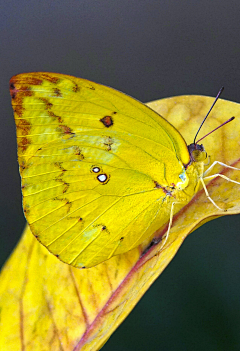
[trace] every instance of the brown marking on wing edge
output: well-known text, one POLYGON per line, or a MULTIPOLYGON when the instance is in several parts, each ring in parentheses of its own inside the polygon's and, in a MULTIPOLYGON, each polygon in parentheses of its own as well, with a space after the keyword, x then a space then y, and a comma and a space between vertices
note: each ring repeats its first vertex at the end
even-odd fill
POLYGON ((31 127, 31 123, 28 121, 24 119, 18 119, 17 118, 16 123, 17 128, 21 130, 21 135, 25 135, 24 136, 29 134, 31 127))
POLYGON ((18 144, 18 148, 21 149, 22 152, 26 151, 26 148, 27 150, 29 144, 31 144, 30 138, 29 140, 27 137, 21 137, 23 138, 19 138, 18 144))
POLYGON ((18 89, 15 85, 14 81, 16 80, 12 79, 10 81, 10 93, 12 100, 12 106, 15 113, 20 117, 22 116, 24 110, 23 105, 23 101, 24 97, 28 96, 32 96, 33 94, 30 87, 26 86, 20 86, 18 89))
POLYGON ((50 82, 50 83, 57 84, 60 80, 61 79, 57 77, 52 74, 50 75, 46 73, 40 73, 42 74, 38 74, 41 78, 46 80, 50 82))
POLYGON ((113 120, 111 116, 105 116, 99 120, 101 121, 99 122, 102 122, 104 126, 108 128, 113 125, 113 120))
POLYGON ((30 211, 28 206, 24 206, 23 212, 24 212, 25 217, 29 215, 30 211))
POLYGON ((21 171, 22 171, 26 168, 26 164, 24 160, 23 159, 22 163, 19 163, 20 172, 21 171))
POLYGON ((73 84, 75 84, 72 89, 73 93, 74 91, 75 93, 80 91, 80 87, 75 83, 73 84))

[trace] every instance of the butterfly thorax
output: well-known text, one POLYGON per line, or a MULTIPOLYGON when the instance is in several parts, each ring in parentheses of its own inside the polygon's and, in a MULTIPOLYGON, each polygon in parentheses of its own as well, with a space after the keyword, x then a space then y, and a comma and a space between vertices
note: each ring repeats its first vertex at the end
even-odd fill
POLYGON ((207 155, 203 146, 203 145, 194 144, 190 144, 188 147, 190 159, 190 162, 184 167, 182 172, 179 175, 179 182, 171 184, 170 186, 164 187, 164 191, 166 195, 166 201, 169 205, 173 202, 180 203, 188 203, 192 198, 197 191, 200 183, 200 179, 203 175, 204 169, 204 160, 206 159, 207 155))
POLYGON ((189 183, 185 190, 186 194, 187 192, 192 199, 193 195, 197 192, 199 186, 200 180, 203 176, 204 170, 204 160, 206 159, 207 155, 207 154, 203 146, 204 145, 194 144, 189 144, 188 147, 190 158, 190 160, 189 164, 185 166, 186 171, 186 175, 189 179, 189 183))

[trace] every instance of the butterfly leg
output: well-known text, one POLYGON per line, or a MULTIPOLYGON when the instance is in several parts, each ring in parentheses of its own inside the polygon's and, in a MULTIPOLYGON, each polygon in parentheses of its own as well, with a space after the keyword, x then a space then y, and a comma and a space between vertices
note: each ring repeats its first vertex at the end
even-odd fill
POLYGON ((204 176, 208 173, 209 173, 212 168, 217 164, 224 166, 224 167, 236 170, 240 170, 239 168, 233 167, 223 163, 219 161, 214 161, 212 165, 203 173, 203 177, 200 178, 200 180, 202 184, 207 197, 213 204, 216 208, 222 211, 223 209, 218 206, 212 199, 209 195, 206 186, 204 182, 204 180, 209 180, 213 179, 217 177, 220 177, 226 180, 237 184, 240 185, 240 182, 235 181, 229 178, 224 175, 218 173, 210 176, 204 176))
POLYGON ((220 174, 216 174, 209 176, 208 176, 200 179, 208 180, 218 177, 220 177, 226 179, 226 180, 240 185, 240 182, 235 181, 229 178, 224 175, 220 174))
MULTIPOLYGON (((223 209, 218 206, 213 200, 210 196, 207 189, 203 179, 201 176, 200 180, 203 186, 203 188, 207 197, 212 203, 216 208, 222 211, 223 209)), ((206 179, 205 177, 204 179, 206 179)))
POLYGON ((165 245, 168 239, 170 231, 172 224, 174 212, 174 208, 175 204, 180 203, 178 202, 173 202, 171 205, 170 216, 167 232, 164 238, 164 240, 162 244, 161 248, 162 250, 165 245))
POLYGON ((211 162, 211 157, 212 156, 208 155, 208 161, 205 165, 204 163, 204 167, 207 167, 211 162))
POLYGON ((205 171, 203 175, 205 176, 208 172, 209 173, 212 168, 217 164, 224 166, 224 167, 236 170, 240 170, 239 168, 233 167, 223 163, 219 161, 214 161, 210 167, 205 171))

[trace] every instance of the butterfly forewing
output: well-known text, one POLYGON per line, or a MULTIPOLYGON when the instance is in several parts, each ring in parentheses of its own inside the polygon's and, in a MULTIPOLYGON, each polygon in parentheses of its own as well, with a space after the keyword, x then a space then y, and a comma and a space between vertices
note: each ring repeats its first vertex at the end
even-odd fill
POLYGON ((174 127, 149 108, 130 97, 113 89, 81 79, 58 74, 44 73, 29 73, 13 77, 10 82, 10 88, 17 129, 18 153, 22 184, 24 211, 33 233, 47 248, 65 262, 80 267, 84 266, 89 267, 97 264, 117 254, 125 252, 138 245, 147 238, 151 239, 154 232, 169 219, 169 207, 166 200, 166 191, 162 188, 179 182, 179 176, 183 170, 183 165, 189 163, 189 154, 184 140, 174 127))

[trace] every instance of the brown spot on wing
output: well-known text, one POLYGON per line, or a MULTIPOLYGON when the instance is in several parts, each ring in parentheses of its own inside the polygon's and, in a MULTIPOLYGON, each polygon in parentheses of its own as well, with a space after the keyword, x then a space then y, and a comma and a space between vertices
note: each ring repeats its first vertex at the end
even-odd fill
POLYGON ((61 171, 65 172, 67 170, 65 169, 64 168, 62 165, 62 162, 55 162, 54 165, 58 167, 61 171))
POLYGON ((57 127, 57 131, 59 131, 64 134, 76 134, 74 133, 73 133, 71 128, 65 125, 60 125, 57 127))
POLYGON ((80 87, 75 83, 75 84, 72 89, 73 92, 79 92, 80 91, 80 87))
POLYGON ((53 94, 58 97, 62 97, 62 94, 60 90, 61 89, 55 88, 54 87, 53 94))
POLYGON ((56 176, 55 179, 58 180, 62 180, 63 175, 64 177, 64 172, 68 171, 65 169, 64 168, 62 165, 62 162, 55 162, 54 165, 55 166, 62 172, 56 176))
POLYGON ((51 111, 48 111, 48 114, 51 118, 56 119, 57 119, 59 123, 63 123, 63 120, 61 116, 58 116, 51 111))
POLYGON ((25 205, 23 211, 24 211, 24 215, 27 216, 29 215, 30 211, 29 206, 25 205))
POLYGON ((19 163, 20 170, 23 171, 26 167, 26 166, 24 159, 20 165, 19 163))
POLYGON ((99 120, 103 123, 104 126, 108 128, 113 125, 113 120, 111 116, 105 116, 99 120))
POLYGON ((110 232, 105 224, 101 223, 100 224, 96 224, 92 226, 95 228, 100 228, 102 232, 103 231, 104 231, 108 233, 109 235, 110 233, 110 232))
POLYGON ((39 98, 39 100, 41 100, 45 104, 47 112, 49 116, 50 117, 54 119, 58 119, 56 120, 60 123, 63 123, 63 120, 61 116, 58 116, 53 112, 49 110, 53 107, 53 104, 46 98, 39 98))
POLYGON ((40 97, 39 100, 41 100, 45 105, 47 110, 48 110, 54 105, 48 101, 48 99, 40 97))
POLYGON ((82 153, 81 148, 80 150, 79 146, 73 146, 73 148, 75 151, 75 155, 81 156, 80 157, 80 159, 84 159, 84 155, 82 153))

